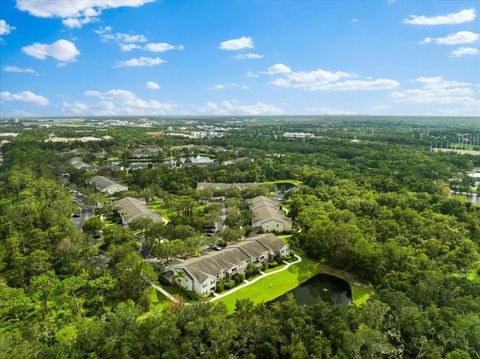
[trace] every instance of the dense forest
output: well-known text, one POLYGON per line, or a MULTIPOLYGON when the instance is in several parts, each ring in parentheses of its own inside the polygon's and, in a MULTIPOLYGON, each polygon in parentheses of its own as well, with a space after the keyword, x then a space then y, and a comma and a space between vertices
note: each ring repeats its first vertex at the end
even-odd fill
MULTIPOLYGON (((458 133, 480 134, 478 122, 443 119, 398 119, 382 120, 366 118, 299 120, 266 118, 264 123, 246 119, 243 125, 236 122, 223 138, 191 139, 146 135, 146 131, 162 130, 176 122, 165 119, 148 130, 126 126, 107 130, 114 140, 89 143, 53 143, 44 141, 52 130, 33 126, 29 131, 17 123, 4 124, 5 130, 21 133, 0 148, 5 159, 0 169, 0 358, 395 358, 478 358, 480 354, 480 208, 463 198, 451 194, 452 178, 461 184, 469 181, 465 174, 480 166, 480 155, 430 151, 431 142, 439 138, 455 141, 458 133), (218 217, 218 207, 198 204, 215 195, 225 195, 232 210, 227 218, 230 229, 220 236, 227 242, 250 231, 243 199, 270 192, 269 184, 255 190, 216 193, 196 191, 198 182, 269 182, 281 180, 299 181, 298 190, 286 192, 286 208, 296 227, 289 245, 311 258, 361 277, 373 285, 375 292, 364 305, 336 306, 326 302, 311 306, 298 306, 293 298, 280 303, 256 303, 252 300, 238 301, 232 313, 222 305, 198 300, 190 305, 172 303, 162 310, 151 310, 150 283, 158 281, 162 265, 146 262, 140 255, 136 235, 140 229, 149 244, 160 236, 169 240, 154 250, 158 258, 193 255, 201 246, 211 245, 212 239, 204 236, 201 228, 218 217), (128 184, 128 195, 150 199, 161 198, 171 217, 167 225, 144 222, 127 227, 115 222, 106 226, 97 218, 112 215, 107 202, 79 231, 70 220, 75 206, 61 173, 68 172, 70 187, 84 190, 91 202, 105 202, 105 197, 84 185, 91 173, 72 168, 68 161, 69 151, 75 150, 87 161, 105 165, 110 157, 127 163, 138 146, 156 146, 163 149, 157 160, 167 160, 172 154, 189 155, 178 146, 190 145, 224 148, 213 165, 170 168, 158 165, 133 171, 119 171, 106 167, 98 172, 128 184), (285 131, 304 131, 316 135, 310 139, 289 139, 281 136, 285 131), (237 156, 255 159, 228 166, 220 163, 237 156), (106 158, 95 157, 102 150, 108 154, 106 158), (101 244, 94 238, 102 230, 101 244)), ((94 123, 81 127, 87 135, 106 134, 94 123)), ((59 136, 74 136, 72 128, 59 126, 53 130, 59 136)), ((229 127, 225 119, 216 119, 208 125, 229 127)))

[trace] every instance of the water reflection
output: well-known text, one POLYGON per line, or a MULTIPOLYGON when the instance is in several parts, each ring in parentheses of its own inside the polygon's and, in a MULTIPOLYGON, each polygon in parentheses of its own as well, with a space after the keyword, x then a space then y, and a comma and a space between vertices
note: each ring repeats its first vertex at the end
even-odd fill
POLYGON ((349 283, 337 277, 324 274, 320 274, 313 277, 287 293, 273 300, 273 302, 286 300, 289 293, 293 294, 295 301, 300 305, 312 305, 317 304, 323 301, 329 302, 336 305, 347 306, 351 303, 351 289, 349 283))

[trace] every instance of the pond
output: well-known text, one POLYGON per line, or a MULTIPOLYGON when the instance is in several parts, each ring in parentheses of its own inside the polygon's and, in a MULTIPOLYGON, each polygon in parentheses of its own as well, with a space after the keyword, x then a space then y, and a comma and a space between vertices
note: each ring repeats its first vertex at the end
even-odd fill
POLYGON ((293 294, 295 301, 300 305, 312 305, 317 304, 323 301, 347 307, 351 302, 351 289, 349 283, 337 277, 325 274, 318 274, 297 287, 272 301, 273 302, 282 301, 286 300, 289 293, 293 294))

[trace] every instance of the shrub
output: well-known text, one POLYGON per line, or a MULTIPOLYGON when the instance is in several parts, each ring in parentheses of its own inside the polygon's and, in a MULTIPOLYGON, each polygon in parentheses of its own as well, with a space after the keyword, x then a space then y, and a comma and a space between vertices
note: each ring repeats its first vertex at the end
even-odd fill
POLYGON ((276 261, 272 261, 268 263, 268 267, 270 268, 273 268, 279 265, 280 264, 276 261))
POLYGON ((238 273, 236 274, 231 278, 234 280, 237 285, 243 282, 245 278, 246 277, 242 274, 238 273))
POLYGON ((216 287, 216 291, 218 292, 222 292, 226 290, 228 290, 234 287, 236 283, 234 280, 221 280, 217 282, 216 287))
POLYGON ((248 278, 258 273, 259 273, 259 268, 253 264, 251 263, 249 263, 246 268, 245 273, 245 277, 248 278))

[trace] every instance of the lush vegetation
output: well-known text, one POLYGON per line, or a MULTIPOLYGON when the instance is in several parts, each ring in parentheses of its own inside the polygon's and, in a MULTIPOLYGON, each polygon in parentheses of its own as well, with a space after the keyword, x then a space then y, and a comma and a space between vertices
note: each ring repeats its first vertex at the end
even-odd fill
POLYGON ((480 352, 480 287, 479 274, 480 210, 470 202, 451 195, 451 189, 475 191, 474 183, 464 175, 480 165, 480 156, 429 151, 430 144, 436 137, 454 142, 458 133, 480 135, 479 119, 349 118, 242 119, 239 123, 226 119, 153 120, 153 128, 103 126, 100 118, 75 128, 61 125, 46 129, 5 120, 1 131, 21 133, 0 147, 4 160, 0 170, 0 356, 10 358, 106 358, 215 358, 394 358, 409 357, 438 358, 476 358, 480 352), (292 247, 305 253, 303 261, 211 304, 198 298, 190 305, 167 303, 151 286, 171 259, 197 256, 213 244, 224 245, 252 232, 246 199, 259 194, 271 194, 288 181, 295 189, 284 188, 281 193, 296 230, 288 240, 292 247), (292 300, 268 306, 260 302, 271 300, 319 271, 330 271, 351 281, 370 282, 375 290, 360 286, 352 287, 356 304, 344 309, 324 302, 310 307, 299 306, 292 300), (128 192, 115 195, 143 197, 151 207, 167 216, 169 224, 137 221, 127 228, 121 225, 108 197, 84 183, 94 173, 105 175, 130 186, 128 192), (174 168, 158 165, 129 172, 109 163, 113 158, 125 166, 136 160, 133 156, 151 146, 162 150, 147 160, 157 164, 168 158, 208 152, 217 162, 205 167, 190 165, 174 168), (169 125, 193 129, 200 125, 223 126, 227 134, 220 138, 191 139, 147 135, 152 131, 168 131, 169 125), (75 189, 85 194, 85 203, 95 207, 95 216, 78 229, 70 216, 78 210, 69 191, 75 189), (263 186, 251 190, 196 191, 197 182, 264 182, 263 186), (112 135, 111 141, 60 143, 43 142, 53 130, 57 136, 96 135, 112 135), (74 155, 97 165, 95 172, 73 169, 69 161, 74 155), (313 133, 316 137, 305 141, 282 138, 284 131, 313 133), (222 207, 210 198, 225 195, 226 219, 222 220, 222 207), (225 227, 213 236, 206 236, 206 231, 223 220, 225 227), (159 260, 148 263, 141 255, 139 240, 144 240, 142 249, 159 260), (222 161, 242 157, 255 160, 222 166, 222 161))

